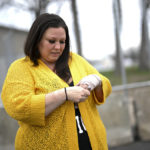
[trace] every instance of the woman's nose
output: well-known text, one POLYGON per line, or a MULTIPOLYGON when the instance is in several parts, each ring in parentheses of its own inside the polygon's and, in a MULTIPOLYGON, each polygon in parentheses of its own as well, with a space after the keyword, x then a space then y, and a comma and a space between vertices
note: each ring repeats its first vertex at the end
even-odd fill
POLYGON ((61 43, 57 42, 55 44, 55 49, 60 49, 60 44, 61 43))

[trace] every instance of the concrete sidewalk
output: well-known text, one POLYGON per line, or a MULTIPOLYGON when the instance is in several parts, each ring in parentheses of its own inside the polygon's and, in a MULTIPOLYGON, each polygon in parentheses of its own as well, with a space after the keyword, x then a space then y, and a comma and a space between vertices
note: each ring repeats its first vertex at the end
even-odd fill
POLYGON ((150 141, 145 142, 141 141, 137 141, 137 142, 132 143, 122 146, 117 147, 109 148, 109 150, 150 150, 150 141))

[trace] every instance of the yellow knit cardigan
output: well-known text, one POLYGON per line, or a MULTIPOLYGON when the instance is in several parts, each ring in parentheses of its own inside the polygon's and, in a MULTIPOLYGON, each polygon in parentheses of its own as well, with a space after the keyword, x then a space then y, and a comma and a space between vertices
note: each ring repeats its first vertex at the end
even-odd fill
MULTIPOLYGON (((15 149, 18 150, 79 150, 78 145, 77 130, 75 118, 75 114, 74 103, 71 101, 67 101, 59 107, 46 117, 45 116, 45 94, 56 90, 62 88, 70 86, 66 83, 46 66, 43 62, 39 60, 39 66, 34 67, 29 58, 21 58, 12 63, 9 69, 3 86, 2 93, 2 99, 5 109, 10 116, 18 121, 20 127, 17 132, 15 142, 15 149)), ((96 104, 101 104, 95 96, 93 91, 91 94, 84 102, 79 103, 79 108, 81 113, 82 119, 86 127, 89 137, 91 144, 93 150, 107 150, 107 142, 106 137, 105 128, 101 120, 98 112, 96 108, 96 104)), ((101 77, 102 81, 103 95, 104 95, 102 104, 111 91, 111 85, 108 79, 102 75, 97 72, 89 63, 80 56, 74 53, 70 53, 72 59, 69 60, 69 66, 73 80, 75 85, 85 76, 92 74, 97 74, 101 77)))

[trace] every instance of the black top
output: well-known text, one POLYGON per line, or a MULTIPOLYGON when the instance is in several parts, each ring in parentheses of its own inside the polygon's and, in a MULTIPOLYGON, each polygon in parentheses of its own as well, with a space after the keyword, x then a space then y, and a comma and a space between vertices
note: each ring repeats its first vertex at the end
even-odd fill
MULTIPOLYGON (((79 110, 78 105, 75 104, 75 116, 77 128, 78 137, 79 149, 80 150, 92 150, 88 135, 88 134, 85 127, 84 123, 83 123, 81 115, 79 110)), ((73 80, 69 85, 69 86, 73 86, 74 85, 73 80)))

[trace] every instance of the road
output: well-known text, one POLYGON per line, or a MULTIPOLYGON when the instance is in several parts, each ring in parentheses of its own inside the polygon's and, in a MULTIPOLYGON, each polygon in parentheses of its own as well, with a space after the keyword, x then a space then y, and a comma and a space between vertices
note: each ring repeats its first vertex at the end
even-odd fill
POLYGON ((137 142, 136 142, 126 145, 118 147, 109 148, 109 150, 150 150, 150 141, 146 142, 139 141, 137 142))
MULTIPOLYGON (((140 142, 136 142, 122 146, 119 147, 109 148, 109 150, 150 150, 150 140, 149 142, 145 142, 139 141, 140 142)), ((14 146, 13 145, 9 145, 5 146, 0 145, 0 150, 14 150, 14 146)))

